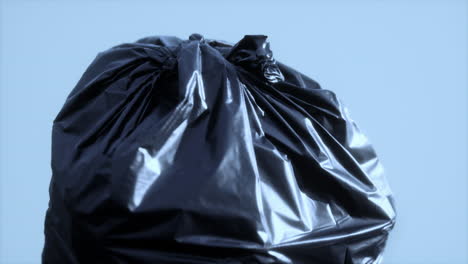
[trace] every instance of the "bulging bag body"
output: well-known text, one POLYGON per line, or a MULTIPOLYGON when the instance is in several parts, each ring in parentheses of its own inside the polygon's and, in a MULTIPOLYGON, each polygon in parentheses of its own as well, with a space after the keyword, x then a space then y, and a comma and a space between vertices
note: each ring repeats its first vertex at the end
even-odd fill
POLYGON ((98 54, 69 95, 53 123, 50 198, 45 221, 45 242, 42 258, 43 263, 298 263, 380 263, 389 232, 395 223, 394 202, 381 164, 372 146, 350 117, 347 109, 333 92, 321 88, 317 82, 274 59, 265 35, 247 35, 234 45, 227 42, 207 39, 193 33, 187 41, 171 36, 155 36, 116 46, 98 54))

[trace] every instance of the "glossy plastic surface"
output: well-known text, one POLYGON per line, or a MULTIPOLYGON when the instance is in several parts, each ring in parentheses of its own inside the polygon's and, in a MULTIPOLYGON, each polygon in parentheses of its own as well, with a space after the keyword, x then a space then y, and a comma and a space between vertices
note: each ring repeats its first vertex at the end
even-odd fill
POLYGON ((381 263, 385 243, 395 222, 395 209, 392 194, 387 183, 382 166, 373 148, 334 93, 321 87, 314 80, 275 60, 265 35, 247 35, 234 45, 223 41, 206 39, 198 33, 185 40, 172 36, 155 36, 116 46, 98 54, 68 97, 53 123, 50 198, 45 224, 46 239, 42 257, 43 263, 345 263, 381 263))

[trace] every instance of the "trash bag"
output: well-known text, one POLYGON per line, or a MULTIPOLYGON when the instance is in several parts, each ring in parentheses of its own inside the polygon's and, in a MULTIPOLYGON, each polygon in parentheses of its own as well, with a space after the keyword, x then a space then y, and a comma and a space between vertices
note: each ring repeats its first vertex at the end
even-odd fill
POLYGON ((348 110, 332 91, 324 89, 314 80, 274 59, 266 35, 246 35, 235 44, 220 40, 206 39, 201 34, 193 34, 186 40, 173 36, 154 36, 115 46, 98 54, 69 95, 53 122, 51 167, 50 198, 44 225, 45 240, 42 256, 42 263, 302 263, 380 263, 388 236, 395 223, 394 200, 381 164, 370 142, 350 117, 348 110))

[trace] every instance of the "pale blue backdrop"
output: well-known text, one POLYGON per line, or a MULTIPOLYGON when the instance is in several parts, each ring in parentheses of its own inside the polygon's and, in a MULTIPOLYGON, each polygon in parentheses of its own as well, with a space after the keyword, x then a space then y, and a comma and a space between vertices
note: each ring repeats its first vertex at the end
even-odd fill
POLYGON ((384 264, 429 263, 458 264, 467 263, 467 22, 467 4, 463 1, 450 0, 432 1, 389 0, 371 1, 231 1, 227 3, 216 1, 81 1, 5 1, 1 1, 1 95, 1 152, 0 263, 39 263, 43 242, 43 222, 48 200, 48 186, 51 172, 50 163, 51 125, 66 97, 97 53, 114 45, 152 35, 174 35, 184 38, 197 31, 206 37, 236 42, 246 34, 268 34, 274 56, 280 61, 300 70, 320 82, 323 88, 334 90, 350 109, 351 115, 373 143, 384 165, 397 202, 398 220, 385 252, 384 264))

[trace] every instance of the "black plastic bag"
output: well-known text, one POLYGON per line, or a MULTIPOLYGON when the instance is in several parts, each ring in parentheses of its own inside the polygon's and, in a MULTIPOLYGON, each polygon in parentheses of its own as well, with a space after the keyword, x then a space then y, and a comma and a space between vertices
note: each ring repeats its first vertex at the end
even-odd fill
POLYGON ((68 97, 53 123, 50 198, 45 224, 45 242, 42 258, 43 263, 367 263, 380 263, 387 238, 395 222, 394 202, 380 162, 374 150, 334 93, 321 87, 312 79, 274 59, 265 35, 247 35, 233 46, 227 42, 205 39, 200 34, 193 34, 186 41, 172 36, 148 37, 133 43, 119 45, 98 54, 68 97))

